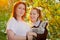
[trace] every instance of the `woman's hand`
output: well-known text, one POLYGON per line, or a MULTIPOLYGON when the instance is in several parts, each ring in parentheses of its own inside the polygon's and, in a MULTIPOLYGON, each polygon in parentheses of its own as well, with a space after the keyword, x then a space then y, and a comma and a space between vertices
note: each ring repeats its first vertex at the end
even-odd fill
POLYGON ((30 36, 34 36, 37 37, 37 34, 34 32, 28 32, 29 37, 30 36))
POLYGON ((34 32, 28 32, 27 34, 28 40, 33 40, 33 36, 37 37, 37 34, 34 32))

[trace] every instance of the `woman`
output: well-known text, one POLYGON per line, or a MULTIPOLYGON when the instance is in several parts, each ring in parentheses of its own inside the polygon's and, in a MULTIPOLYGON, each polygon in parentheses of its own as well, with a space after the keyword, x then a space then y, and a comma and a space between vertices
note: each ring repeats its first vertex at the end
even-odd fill
MULTIPOLYGON (((8 39, 9 40, 26 40, 27 36, 26 38, 27 33, 31 30, 28 24, 26 24, 26 21, 25 23, 24 18, 26 14, 26 4, 22 2, 18 2, 14 5, 13 12, 13 17, 8 21, 7 26, 7 30, 6 28, 8 39)), ((30 36, 30 39, 32 40, 32 36, 30 36)))
POLYGON ((42 21, 41 10, 40 10, 36 8, 32 8, 31 13, 30 11, 30 16, 31 24, 33 27, 32 26, 32 31, 36 33, 37 34, 37 38, 32 39, 34 40, 46 40, 46 39, 48 32, 46 28, 46 27, 48 23, 44 21, 43 23, 42 21))

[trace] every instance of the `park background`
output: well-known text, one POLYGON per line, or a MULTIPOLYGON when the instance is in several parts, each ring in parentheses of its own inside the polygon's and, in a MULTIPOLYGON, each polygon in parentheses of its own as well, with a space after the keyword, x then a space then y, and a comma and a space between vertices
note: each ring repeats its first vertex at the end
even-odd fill
POLYGON ((43 17, 43 20, 47 20, 49 23, 48 27, 47 25, 48 33, 47 39, 54 40, 60 40, 60 0, 0 0, 0 40, 7 40, 6 33, 6 24, 9 19, 11 15, 13 6, 15 2, 20 1, 25 2, 27 5, 27 13, 26 11, 27 15, 25 20, 28 21, 29 19, 28 18, 30 11, 32 7, 36 7, 40 9, 41 9, 43 17))

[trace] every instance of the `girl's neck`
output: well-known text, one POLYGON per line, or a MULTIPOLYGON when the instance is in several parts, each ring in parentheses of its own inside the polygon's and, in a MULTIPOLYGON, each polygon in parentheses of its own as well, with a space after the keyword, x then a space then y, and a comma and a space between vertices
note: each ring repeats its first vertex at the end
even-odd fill
POLYGON ((35 23, 39 20, 37 19, 35 20, 33 20, 32 23, 35 23))
POLYGON ((38 21, 40 20, 38 19, 31 22, 34 24, 38 21))
POLYGON ((36 23, 36 20, 35 20, 31 22, 34 23, 32 24, 36 23))

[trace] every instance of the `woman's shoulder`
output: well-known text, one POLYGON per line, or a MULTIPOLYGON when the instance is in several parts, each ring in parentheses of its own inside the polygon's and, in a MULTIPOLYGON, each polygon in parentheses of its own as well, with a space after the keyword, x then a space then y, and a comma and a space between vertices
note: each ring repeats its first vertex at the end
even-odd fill
POLYGON ((11 29, 13 25, 14 18, 10 18, 7 23, 6 26, 7 24, 7 29, 11 29))
POLYGON ((28 22, 25 21, 24 24, 27 28, 31 28, 28 22))
POLYGON ((25 25, 30 26, 28 23, 28 22, 25 21, 25 23, 24 21, 25 25))
POLYGON ((12 24, 16 22, 17 21, 13 18, 15 17, 13 17, 9 19, 7 23, 8 24, 12 24))
POLYGON ((32 28, 33 26, 32 22, 30 21, 26 23, 32 28))

